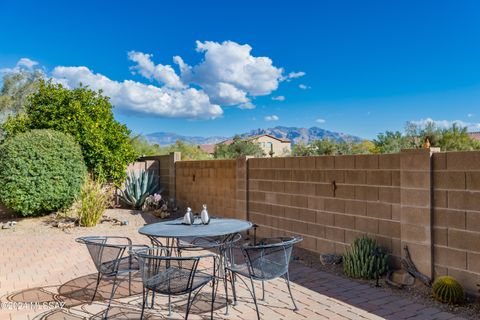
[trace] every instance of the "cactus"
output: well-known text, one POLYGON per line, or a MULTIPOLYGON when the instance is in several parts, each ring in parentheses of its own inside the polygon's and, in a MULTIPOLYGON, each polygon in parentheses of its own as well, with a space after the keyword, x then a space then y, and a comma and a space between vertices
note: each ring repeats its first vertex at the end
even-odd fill
POLYGON ((463 302, 464 298, 464 292, 462 287, 459 282, 450 276, 441 276, 434 281, 432 288, 433 297, 437 300, 444 303, 453 304, 459 304, 463 302))
POLYGON ((125 190, 121 191, 120 195, 120 199, 125 203, 135 209, 141 209, 147 197, 157 191, 157 184, 154 180, 152 175, 148 172, 142 169, 138 175, 132 170, 127 176, 125 183, 125 190))
POLYGON ((351 246, 351 247, 343 256, 343 268, 346 275, 353 278, 374 279, 387 271, 388 267, 388 256, 377 244, 375 240, 365 236, 355 240, 351 246))

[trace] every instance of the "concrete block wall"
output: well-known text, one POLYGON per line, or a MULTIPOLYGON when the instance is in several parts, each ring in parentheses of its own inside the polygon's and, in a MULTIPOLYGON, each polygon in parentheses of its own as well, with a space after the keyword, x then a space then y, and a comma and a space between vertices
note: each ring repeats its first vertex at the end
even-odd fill
POLYGON ((191 207, 194 212, 200 212, 202 204, 208 204, 208 210, 211 216, 236 217, 237 213, 237 160, 209 160, 205 161, 184 161, 176 162, 175 166, 176 182, 176 199, 180 209, 184 211, 186 207, 191 207))
POLYGON ((377 239, 380 244, 388 248, 394 256, 399 257, 401 253, 400 202, 400 154, 387 155, 324 156, 314 157, 262 158, 250 159, 248 177, 249 190, 248 199, 249 219, 260 226, 259 233, 264 236, 275 236, 289 234, 298 234, 304 236, 304 241, 300 244, 306 249, 321 253, 329 252, 341 254, 352 241, 363 234, 367 234, 377 239))
MULTIPOLYGON (((198 212, 202 203, 207 203, 212 215, 247 219, 261 226, 258 230, 259 236, 276 236, 298 234, 305 238, 300 246, 317 253, 343 253, 353 240, 365 233, 377 239, 381 245, 389 249, 394 258, 393 262, 397 265, 403 254, 403 246, 407 245, 413 260, 419 270, 428 276, 451 275, 458 279, 469 293, 477 294, 476 284, 480 282, 480 151, 439 153, 428 150, 405 150, 397 154, 274 158, 240 158, 235 160, 179 161, 180 154, 157 157, 160 183, 167 186, 167 192, 174 195, 181 207, 190 206, 198 212)), ((142 166, 149 167, 148 160, 142 166)))
POLYGON ((437 153, 433 154, 432 166, 433 192, 433 259, 435 276, 449 274, 460 281, 468 291, 473 292, 477 291, 476 284, 480 282, 480 151, 460 152, 437 153))

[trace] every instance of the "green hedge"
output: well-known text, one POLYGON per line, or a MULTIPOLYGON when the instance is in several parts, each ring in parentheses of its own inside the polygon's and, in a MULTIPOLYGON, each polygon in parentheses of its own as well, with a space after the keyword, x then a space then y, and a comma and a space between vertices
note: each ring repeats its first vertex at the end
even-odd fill
POLYGON ((33 130, 10 137, 0 148, 0 201, 8 207, 23 216, 33 216, 47 214, 62 209, 70 207, 78 194, 85 179, 87 172, 80 147, 71 136, 52 130, 33 130))

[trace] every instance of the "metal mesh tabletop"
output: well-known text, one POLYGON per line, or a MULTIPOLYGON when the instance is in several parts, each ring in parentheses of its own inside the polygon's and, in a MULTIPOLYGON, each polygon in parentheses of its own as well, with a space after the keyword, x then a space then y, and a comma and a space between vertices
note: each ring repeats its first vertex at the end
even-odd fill
POLYGON ((252 223, 244 220, 236 219, 212 218, 208 225, 203 225, 199 219, 195 220, 194 224, 188 225, 183 224, 181 219, 156 223, 145 226, 139 229, 139 233, 152 237, 173 238, 196 237, 209 237, 229 235, 247 230, 252 227, 252 223))

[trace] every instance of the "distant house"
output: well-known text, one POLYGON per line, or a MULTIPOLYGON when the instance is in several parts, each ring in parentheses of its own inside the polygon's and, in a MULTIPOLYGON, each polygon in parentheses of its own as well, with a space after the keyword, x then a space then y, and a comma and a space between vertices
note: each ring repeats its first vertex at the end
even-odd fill
POLYGON ((203 151, 210 155, 213 155, 215 150, 215 144, 200 144, 202 145, 198 145, 198 148, 203 151))
POLYGON ((268 156, 274 156, 280 157, 289 155, 291 152, 291 141, 288 139, 278 138, 274 136, 267 134, 262 135, 254 136, 247 138, 247 140, 253 141, 258 143, 264 152, 268 156), (270 153, 273 152, 273 155, 270 153))
MULTIPOLYGON (((245 140, 254 142, 258 143, 263 150, 266 156, 270 156, 272 151, 274 157, 285 156, 289 155, 291 151, 291 141, 287 139, 280 138, 267 134, 253 136, 245 138, 245 140)), ((221 142, 217 144, 203 144, 198 146, 201 150, 211 155, 214 153, 216 145, 224 144, 228 145, 234 142, 230 139, 221 142)))
POLYGON ((480 141, 480 132, 469 132, 468 134, 470 137, 471 138, 475 140, 480 141))

